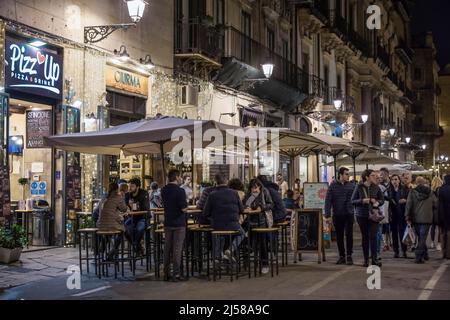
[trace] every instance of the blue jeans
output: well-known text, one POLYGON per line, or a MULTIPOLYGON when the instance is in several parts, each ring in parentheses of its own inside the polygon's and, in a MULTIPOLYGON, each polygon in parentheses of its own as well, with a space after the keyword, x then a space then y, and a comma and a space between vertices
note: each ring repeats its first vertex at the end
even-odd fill
POLYGON ((381 254, 381 249, 383 236, 383 224, 379 224, 378 226, 376 238, 377 246, 377 256, 379 257, 381 254))
POLYGON ((131 217, 126 220, 124 224, 125 226, 126 232, 132 241, 133 245, 137 246, 141 241, 145 233, 146 227, 146 220, 143 218, 133 223, 133 217, 131 217))
POLYGON ((430 228, 430 224, 415 224, 414 227, 416 234, 418 238, 417 242, 417 246, 415 250, 416 260, 417 261, 422 260, 426 257, 428 256, 428 252, 426 242, 430 228))
MULTIPOLYGON (((214 245, 213 243, 215 249, 214 254, 214 258, 216 259, 220 259, 221 255, 224 250, 225 242, 225 237, 221 236, 219 237, 215 237, 214 241, 214 245)), ((241 243, 245 237, 245 232, 242 227, 236 231, 239 231, 239 234, 234 236, 231 245, 233 249, 233 253, 235 254, 238 252, 238 248, 241 243)))

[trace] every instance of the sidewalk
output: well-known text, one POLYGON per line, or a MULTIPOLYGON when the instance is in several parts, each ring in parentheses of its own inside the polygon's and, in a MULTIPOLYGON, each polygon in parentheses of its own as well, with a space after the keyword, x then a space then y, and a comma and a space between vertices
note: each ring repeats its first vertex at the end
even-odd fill
POLYGON ((78 265, 78 249, 74 248, 65 248, 62 247, 45 250, 23 252, 20 261, 9 265, 0 264, 0 290, 42 280, 45 280, 60 276, 66 273, 68 266, 73 265, 78 265))

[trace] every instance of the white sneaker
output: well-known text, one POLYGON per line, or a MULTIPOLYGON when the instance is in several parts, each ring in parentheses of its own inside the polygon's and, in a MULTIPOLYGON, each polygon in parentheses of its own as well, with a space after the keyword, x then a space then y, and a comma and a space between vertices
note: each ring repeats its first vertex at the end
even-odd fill
POLYGON ((435 248, 435 243, 433 242, 431 242, 431 244, 430 248, 433 249, 435 248))
POLYGON ((262 267, 262 271, 261 269, 262 274, 266 274, 269 273, 269 267, 262 267))

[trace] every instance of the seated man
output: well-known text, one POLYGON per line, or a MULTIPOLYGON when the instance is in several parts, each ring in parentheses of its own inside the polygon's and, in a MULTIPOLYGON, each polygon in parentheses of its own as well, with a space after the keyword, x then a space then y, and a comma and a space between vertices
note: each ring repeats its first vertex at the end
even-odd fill
POLYGON ((290 189, 286 192, 286 196, 283 200, 284 205, 286 209, 288 215, 285 220, 289 220, 291 215, 293 214, 295 209, 299 209, 299 207, 297 203, 294 198, 294 191, 290 189))
MULTIPOLYGON (((237 192, 228 187, 228 179, 220 174, 215 175, 216 189, 208 196, 204 210, 205 217, 211 216, 212 228, 216 231, 239 231, 238 235, 234 237, 232 244, 234 253, 236 254, 240 244, 244 238, 245 233, 240 224, 239 223, 240 214, 245 210, 237 192)), ((216 260, 220 259, 224 248, 225 239, 219 236, 213 246, 217 249, 213 253, 216 260)), ((230 250, 226 250, 224 256, 228 260, 232 259, 230 250)))
POLYGON ((280 223, 285 221, 287 213, 281 195, 279 191, 279 186, 275 183, 268 180, 267 176, 261 175, 257 177, 263 184, 264 186, 269 192, 273 202, 273 206, 272 211, 274 223, 280 223))
MULTIPOLYGON (((131 211, 149 211, 149 203, 150 203, 148 194, 145 190, 141 189, 141 182, 139 178, 134 178, 130 180, 129 192, 125 196, 125 202, 129 207, 131 211)), ((141 245, 141 241, 145 233, 146 227, 145 215, 143 214, 141 215, 135 215, 130 217, 125 221, 125 225, 126 231, 134 246, 137 254, 143 254, 144 251, 141 245)))

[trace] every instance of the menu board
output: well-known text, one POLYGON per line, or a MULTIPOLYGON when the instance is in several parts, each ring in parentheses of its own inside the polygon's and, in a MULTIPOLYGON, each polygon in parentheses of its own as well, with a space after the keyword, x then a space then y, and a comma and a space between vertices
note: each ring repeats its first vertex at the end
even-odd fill
POLYGON ((44 137, 49 137, 52 133, 52 110, 26 110, 26 136, 27 134, 26 143, 27 141, 26 147, 30 149, 33 148, 46 148, 47 146, 44 141, 44 137))
POLYGON ((318 263, 326 260, 323 239, 322 210, 320 209, 305 209, 301 210, 296 210, 295 229, 296 230, 295 234, 296 254, 300 256, 303 251, 310 251, 317 252, 318 258, 318 263))
POLYGON ((76 218, 76 212, 81 210, 81 166, 67 166, 66 179, 66 207, 68 211, 70 220, 76 218))
POLYGON ((304 209, 320 209, 324 210, 325 204, 326 195, 328 188, 328 183, 304 183, 303 187, 304 193, 304 209))
POLYGON ((6 218, 10 216, 11 212, 10 189, 10 180, 8 167, 4 165, 4 164, 0 162, 0 217, 6 218))

